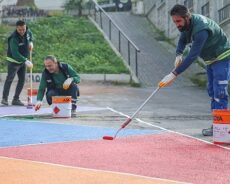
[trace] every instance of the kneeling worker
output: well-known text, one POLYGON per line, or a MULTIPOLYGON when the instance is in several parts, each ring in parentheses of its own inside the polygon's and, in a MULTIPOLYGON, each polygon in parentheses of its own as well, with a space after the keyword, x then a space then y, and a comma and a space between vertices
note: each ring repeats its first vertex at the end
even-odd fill
POLYGON ((44 62, 45 68, 42 74, 42 75, 38 91, 37 100, 37 102, 35 106, 35 111, 39 110, 41 108, 42 102, 45 93, 46 91, 46 96, 47 102, 50 106, 52 103, 52 96, 72 96, 72 115, 75 115, 76 109, 77 107, 76 102, 79 91, 77 84, 80 83, 80 78, 76 71, 68 64, 58 62, 55 56, 50 55, 45 58, 44 62))

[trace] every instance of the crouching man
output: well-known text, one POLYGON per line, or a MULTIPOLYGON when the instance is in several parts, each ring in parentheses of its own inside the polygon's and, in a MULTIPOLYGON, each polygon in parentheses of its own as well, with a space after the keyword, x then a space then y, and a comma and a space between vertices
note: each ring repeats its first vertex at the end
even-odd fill
POLYGON ((35 106, 35 111, 36 111, 40 109, 42 104, 42 100, 46 92, 46 96, 47 102, 50 106, 52 103, 52 96, 71 96, 72 98, 72 116, 76 115, 76 111, 77 105, 76 106, 77 98, 79 95, 79 90, 77 84, 80 83, 80 78, 76 71, 68 64, 62 63, 57 61, 56 57, 51 55, 49 55, 44 59, 44 64, 45 68, 42 74, 42 75, 38 91, 37 100, 37 102, 35 106))

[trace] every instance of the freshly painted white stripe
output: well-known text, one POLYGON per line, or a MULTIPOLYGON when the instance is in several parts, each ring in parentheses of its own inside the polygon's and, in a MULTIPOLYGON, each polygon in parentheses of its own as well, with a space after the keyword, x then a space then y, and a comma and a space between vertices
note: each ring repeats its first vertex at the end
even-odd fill
MULTIPOLYGON (((201 139, 191 136, 178 132, 167 129, 159 126, 155 125, 152 124, 139 119, 140 118, 135 118, 138 122, 154 127, 159 128, 159 129, 167 131, 173 133, 184 136, 185 137, 191 138, 199 141, 204 142, 208 144, 214 145, 219 147, 222 148, 229 150, 230 150, 230 148, 215 144, 211 142, 206 141, 202 139, 201 139)), ((121 112, 120 112, 108 107, 108 109, 112 111, 113 112, 117 113, 126 117, 130 117, 129 116, 121 112)))
POLYGON ((131 117, 121 112, 115 110, 115 109, 108 107, 106 108, 111 111, 119 114, 128 118, 129 118, 131 117))

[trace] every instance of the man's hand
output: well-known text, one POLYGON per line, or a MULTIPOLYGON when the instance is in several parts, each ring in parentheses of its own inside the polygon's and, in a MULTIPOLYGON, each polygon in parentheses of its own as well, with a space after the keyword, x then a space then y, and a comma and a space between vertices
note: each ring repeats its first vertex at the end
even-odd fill
POLYGON ((26 59, 25 63, 28 68, 31 69, 33 68, 33 63, 31 61, 27 60, 26 59))
POLYGON ((69 89, 70 86, 73 80, 73 78, 67 78, 63 84, 63 89, 65 90, 69 89))
POLYGON ((35 111, 37 111, 41 108, 42 102, 43 101, 37 101, 36 105, 35 106, 35 111))
POLYGON ((174 63, 175 68, 176 68, 181 64, 183 60, 182 59, 182 55, 178 55, 178 57, 177 55, 174 63))
POLYGON ((30 42, 29 45, 29 51, 32 51, 33 49, 33 42, 30 42))
POLYGON ((160 88, 165 87, 169 85, 175 80, 176 76, 176 75, 171 72, 171 73, 165 76, 158 84, 158 85, 160 88))

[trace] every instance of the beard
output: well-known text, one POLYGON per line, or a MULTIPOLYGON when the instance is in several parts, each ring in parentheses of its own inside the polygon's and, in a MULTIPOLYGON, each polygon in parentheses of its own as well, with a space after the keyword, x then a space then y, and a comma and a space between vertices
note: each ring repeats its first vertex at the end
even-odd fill
POLYGON ((187 20, 185 19, 184 18, 185 22, 184 26, 179 26, 178 29, 180 32, 183 32, 189 29, 189 24, 187 20))

